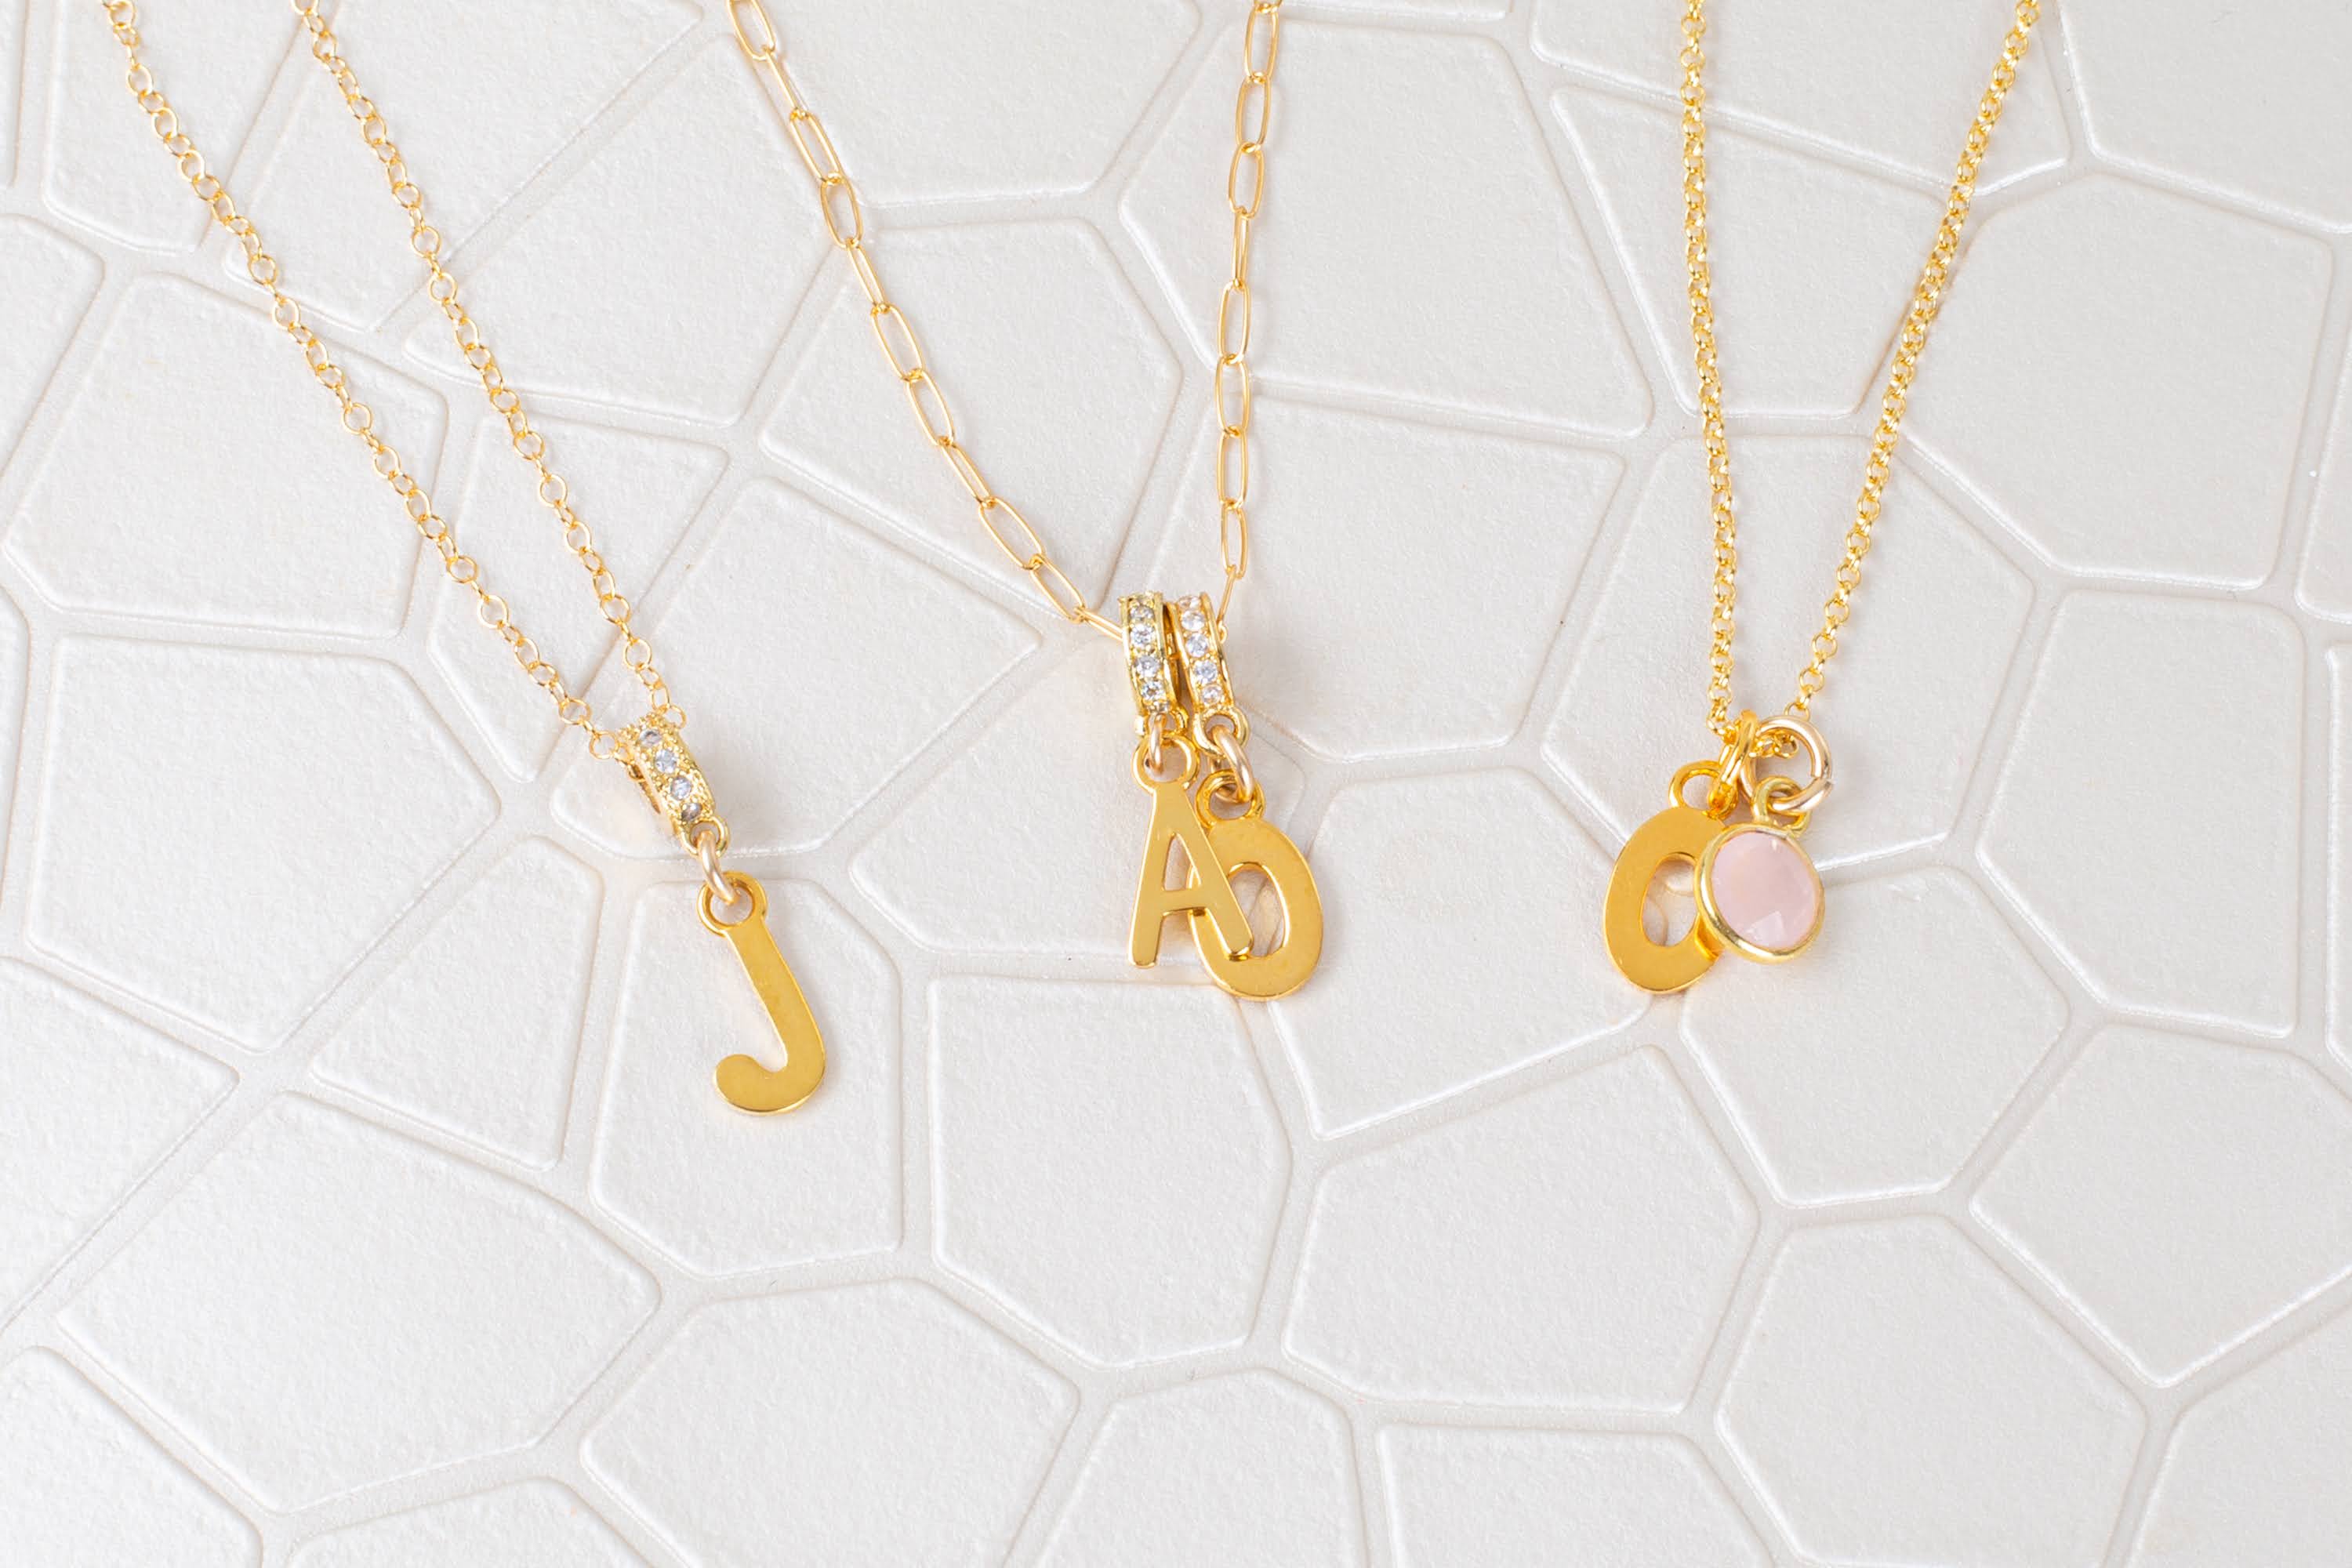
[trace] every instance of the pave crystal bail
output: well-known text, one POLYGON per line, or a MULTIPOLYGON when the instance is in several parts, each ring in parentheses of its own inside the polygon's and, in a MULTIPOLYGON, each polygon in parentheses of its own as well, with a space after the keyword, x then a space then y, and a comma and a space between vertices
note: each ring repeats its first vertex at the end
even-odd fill
POLYGON ((1127 595, 1121 599, 1124 646, 1139 732, 1150 731, 1156 722, 1165 731, 1181 724, 1181 715, 1177 696, 1178 660, 1167 607, 1160 595, 1148 593, 1127 595))
POLYGON ((724 824, 715 814, 715 805, 707 779, 681 738, 676 724, 650 714, 620 731, 618 755, 656 811, 661 815, 674 835, 690 845, 692 832, 702 824, 716 824, 723 835, 724 824))
POLYGON ((1234 700, 1223 648, 1223 634, 1208 594, 1199 594, 1171 602, 1171 613, 1188 702, 1195 722, 1220 714, 1238 720, 1240 711, 1234 700))

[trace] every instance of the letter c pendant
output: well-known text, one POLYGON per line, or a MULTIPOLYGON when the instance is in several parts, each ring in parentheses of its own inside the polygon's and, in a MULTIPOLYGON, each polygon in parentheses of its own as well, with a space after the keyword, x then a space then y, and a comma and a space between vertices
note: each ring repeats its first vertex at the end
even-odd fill
POLYGON ((1678 941, 1663 944, 1651 940, 1644 927, 1643 905, 1650 884, 1660 868, 1679 860, 1696 864, 1725 829, 1721 821, 1696 807, 1676 804, 1653 816, 1637 828, 1618 858, 1606 895, 1603 922, 1609 954, 1626 979, 1650 992, 1675 992, 1689 986, 1711 967, 1721 950, 1705 920, 1696 918, 1678 941))
POLYGON ((1634 831, 1615 862, 1604 903, 1603 931, 1610 956, 1628 980, 1654 993, 1678 992, 1694 983, 1727 951, 1765 964, 1785 962, 1807 948, 1821 930, 1824 900, 1820 876, 1796 837, 1832 784, 1828 749, 1807 721, 1788 712, 1763 721, 1743 711, 1717 759, 1689 763, 1675 773, 1667 790, 1670 804, 1634 831), (1677 861, 1691 866, 1696 908, 1690 928, 1675 942, 1657 942, 1649 937, 1643 918, 1647 891, 1659 870, 1677 861), (1758 771, 1765 744, 1778 742, 1801 752, 1810 765, 1804 781, 1758 771), (1686 784, 1704 780, 1708 785, 1705 810, 1687 804, 1686 784), (1732 820, 1744 807, 1748 819, 1732 820))

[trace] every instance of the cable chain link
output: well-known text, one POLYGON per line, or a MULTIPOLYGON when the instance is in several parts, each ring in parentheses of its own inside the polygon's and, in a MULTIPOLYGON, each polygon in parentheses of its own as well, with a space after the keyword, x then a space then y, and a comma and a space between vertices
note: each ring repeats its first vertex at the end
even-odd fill
MULTIPOLYGON (((2041 13, 2039 0, 2016 0, 2011 26, 1966 138, 1935 238, 1899 331, 1861 488, 1822 619, 1786 713, 1801 720, 1825 682, 1872 542, 1909 395, 1931 324, 1941 308, 1990 142, 2041 13)), ((1687 0, 1682 22, 1682 114, 1685 258, 1698 399, 1711 499, 1714 577, 1710 621, 1708 722, 1718 737, 1728 743, 1738 728, 1731 703, 1738 560, 1737 531, 1711 291, 1707 214, 1703 37, 1706 0, 1687 0)))
MULTIPOLYGON (((403 508, 451 580, 474 593, 476 619, 500 637, 525 675, 548 694, 562 723, 583 730, 594 755, 613 757, 618 743, 614 732, 596 729, 593 706, 573 693, 514 618, 508 600, 491 591, 477 562, 459 549, 454 526, 437 512, 425 489, 406 469, 395 448, 375 431, 373 410, 354 395, 345 374, 280 283, 280 266, 184 130, 142 55, 135 0, 99 0, 126 58, 126 84, 192 190, 243 251, 247 277, 270 297, 270 319, 297 344, 314 377, 336 400, 343 427, 368 446, 373 468, 402 500, 403 508)), ((686 715, 671 700, 646 642, 630 628, 631 607, 594 545, 593 535, 569 502, 566 482, 550 467, 546 440, 531 427, 518 393, 507 384, 496 357, 460 302, 457 281, 441 260, 443 236, 425 217, 424 199, 381 112, 362 89, 316 0, 290 0, 310 38, 310 53, 338 88, 363 138, 383 166, 390 194, 410 219, 410 247, 429 269, 428 293, 450 322, 460 353, 479 378, 487 400, 506 423, 512 449, 538 474, 538 498, 557 518, 563 538, 589 578, 604 617, 619 632, 625 662, 646 689, 652 708, 681 726, 686 715)))

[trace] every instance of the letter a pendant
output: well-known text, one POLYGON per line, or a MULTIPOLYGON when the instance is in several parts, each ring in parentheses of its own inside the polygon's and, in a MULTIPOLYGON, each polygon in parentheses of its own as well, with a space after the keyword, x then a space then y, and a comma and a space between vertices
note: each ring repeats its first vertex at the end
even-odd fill
POLYGON ((1311 871, 1295 844, 1265 818, 1263 794, 1245 759, 1246 721, 1230 700, 1218 631, 1205 595, 1170 605, 1152 594, 1125 599, 1129 672, 1143 735, 1134 763, 1136 777, 1154 800, 1130 932, 1130 958, 1139 968, 1156 964, 1168 917, 1182 915, 1210 977, 1231 994, 1257 1000, 1283 996, 1303 985, 1320 957, 1323 915, 1311 871), (1282 939, 1262 953, 1232 879, 1241 872, 1255 871, 1271 886, 1281 908, 1282 939), (1181 850, 1182 881, 1170 886, 1171 848, 1181 850), (1200 777, 1204 751, 1223 764, 1200 777), (1230 817, 1217 812, 1219 802, 1239 809, 1230 817))

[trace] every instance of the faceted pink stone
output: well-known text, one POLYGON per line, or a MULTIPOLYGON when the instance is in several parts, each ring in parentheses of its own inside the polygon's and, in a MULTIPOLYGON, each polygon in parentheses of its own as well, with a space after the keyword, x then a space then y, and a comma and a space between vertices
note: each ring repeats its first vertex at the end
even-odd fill
POLYGON ((1794 843, 1774 833, 1752 831, 1732 834, 1717 847, 1710 864, 1709 889, 1716 912, 1728 931, 1754 946, 1774 953, 1790 953, 1803 945, 1821 918, 1822 889, 1808 857, 1794 843))

